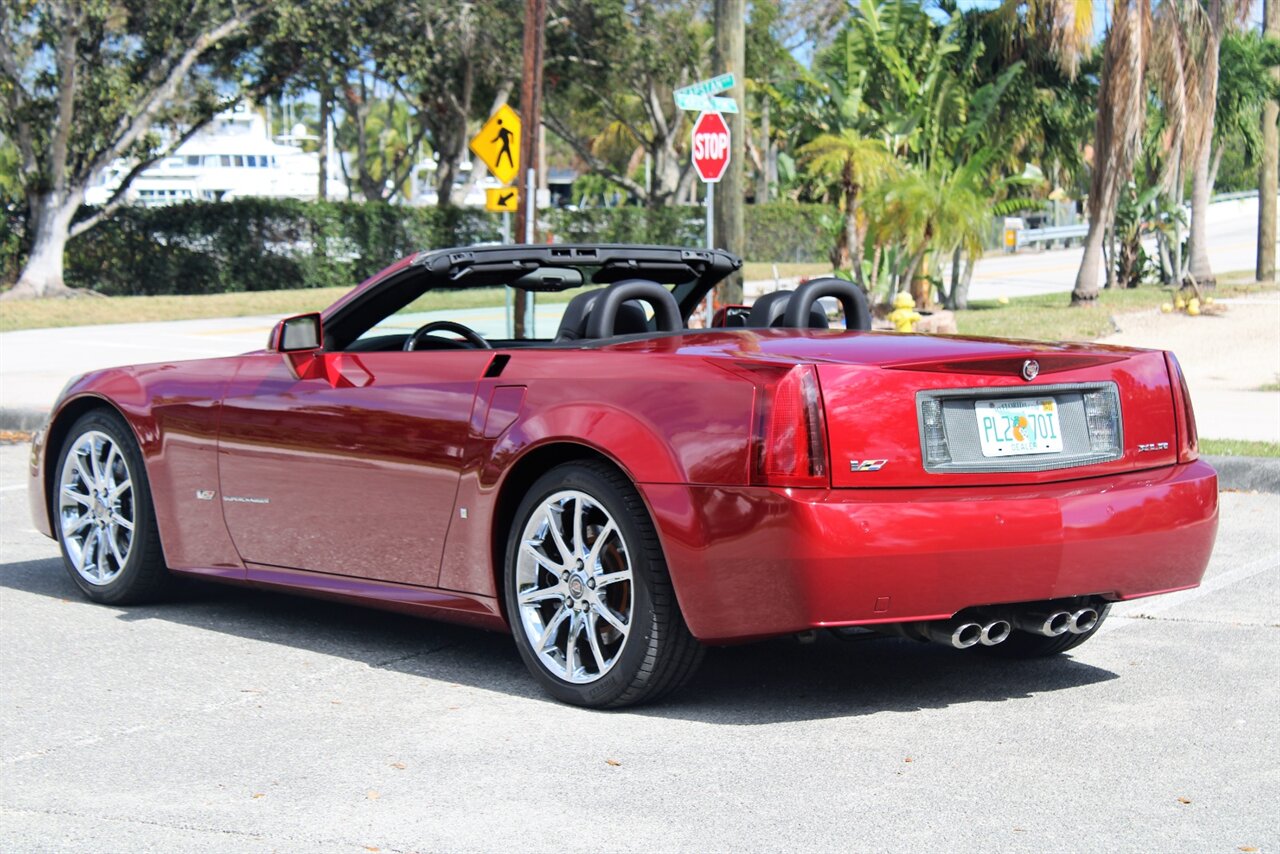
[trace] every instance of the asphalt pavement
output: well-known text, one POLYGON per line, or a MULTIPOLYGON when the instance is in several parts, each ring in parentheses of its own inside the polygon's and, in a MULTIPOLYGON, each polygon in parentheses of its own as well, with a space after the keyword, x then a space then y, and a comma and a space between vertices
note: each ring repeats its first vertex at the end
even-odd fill
POLYGON ((574 709, 541 696, 506 636, 338 605, 233 588, 195 586, 168 604, 123 609, 88 604, 65 575, 55 544, 34 532, 27 517, 22 446, 3 446, 0 463, 0 851, 622 851, 918 850, 923 851, 1275 851, 1280 845, 1280 623, 1280 495, 1224 493, 1218 546, 1203 587, 1195 591, 1119 605, 1099 636, 1065 657, 1018 664, 905 640, 772 642, 712 650, 694 683, 661 705, 610 714, 574 709))

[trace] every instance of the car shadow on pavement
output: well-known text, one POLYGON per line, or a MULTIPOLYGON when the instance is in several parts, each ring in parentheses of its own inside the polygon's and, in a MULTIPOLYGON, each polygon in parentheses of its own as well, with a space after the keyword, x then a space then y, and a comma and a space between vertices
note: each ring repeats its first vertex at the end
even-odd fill
MULTIPOLYGON (((972 650, 958 651, 938 645, 885 637, 845 640, 821 632, 815 642, 803 644, 789 638, 709 650, 698 674, 684 689, 656 704, 628 711, 635 714, 727 725, 753 725, 944 708, 957 705, 1025 699, 1046 692, 1079 688, 1119 678, 1116 673, 1063 656, 1030 661, 1005 661, 972 650)), ((123 621, 158 620, 342 658, 379 668, 550 703, 526 671, 507 635, 348 605, 266 591, 198 582, 187 585, 172 602, 115 609, 123 621)), ((74 602, 85 601, 57 559, 0 564, 0 587, 74 602)))

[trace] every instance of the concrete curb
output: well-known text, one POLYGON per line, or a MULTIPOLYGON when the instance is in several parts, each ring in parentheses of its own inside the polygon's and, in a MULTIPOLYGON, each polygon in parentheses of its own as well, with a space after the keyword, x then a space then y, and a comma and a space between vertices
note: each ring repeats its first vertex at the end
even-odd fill
POLYGON ((22 409, 0 408, 0 430, 17 431, 33 431, 43 426, 49 413, 44 411, 29 409, 22 409))
POLYGON ((1280 494, 1280 458, 1267 458, 1236 456, 1206 456, 1203 458, 1218 471, 1220 490, 1245 491, 1254 491, 1280 494))
MULTIPOLYGON (((1203 457, 1218 471, 1220 490, 1255 491, 1280 494, 1280 458, 1268 458, 1225 456, 1207 456, 1203 457)), ((42 427, 49 413, 37 410, 0 408, 0 430, 21 431, 32 431, 42 427)))

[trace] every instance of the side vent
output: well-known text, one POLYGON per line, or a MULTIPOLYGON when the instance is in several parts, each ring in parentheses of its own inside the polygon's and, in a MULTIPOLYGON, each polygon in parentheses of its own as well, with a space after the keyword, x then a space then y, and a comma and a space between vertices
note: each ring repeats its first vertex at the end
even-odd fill
POLYGON ((485 370, 483 377, 488 378, 493 378, 500 377, 504 369, 511 358, 509 354, 497 354, 491 360, 485 370))

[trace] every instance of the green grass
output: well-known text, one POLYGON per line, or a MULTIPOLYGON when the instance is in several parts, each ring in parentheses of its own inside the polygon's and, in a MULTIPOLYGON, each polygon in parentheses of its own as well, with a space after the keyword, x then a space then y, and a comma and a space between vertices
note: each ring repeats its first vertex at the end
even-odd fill
MULTIPOLYGON (((29 300, 0 303, 0 332, 40 328, 267 315, 290 315, 322 310, 346 292, 346 288, 266 291, 178 296, 107 297, 92 295, 68 299, 29 300)), ((416 311, 478 308, 502 305, 505 299, 504 288, 483 288, 428 293, 413 304, 416 311)), ((831 271, 828 264, 777 264, 779 277, 819 275, 831 271)), ((747 278, 773 278, 772 263, 748 262, 743 269, 747 278)), ((566 302, 581 290, 572 290, 553 294, 540 294, 539 302, 566 302)))
MULTIPOLYGON (((1114 331, 1113 315, 1153 308, 1173 299, 1173 290, 1161 287, 1144 286, 1134 289, 1102 290, 1097 306, 1086 308, 1071 308, 1068 294, 1062 293, 1013 298, 1003 305, 993 300, 972 301, 968 310, 955 313, 960 334, 1037 340, 1080 341, 1095 340, 1114 331)), ((1219 286, 1210 293, 1215 299, 1275 290, 1275 286, 1261 285, 1245 279, 1246 273, 1222 275, 1219 286)))
MULTIPOLYGON (((208 318, 298 314, 323 309, 340 297, 347 289, 333 288, 182 296, 118 297, 85 296, 80 298, 0 302, 0 333, 25 329, 208 318)), ((1111 315, 1154 307, 1172 298, 1170 290, 1154 287, 1101 292, 1098 306, 1089 309, 1071 308, 1066 293, 1014 298, 1002 305, 994 301, 975 301, 967 311, 957 312, 957 324, 961 334, 1046 340, 1093 340, 1113 330, 1111 315)), ((478 308, 501 305, 506 297, 501 288, 430 292, 412 306, 417 311, 478 308)), ((1272 286, 1254 284, 1247 272, 1222 275, 1216 296, 1227 297, 1276 289, 1272 286)), ((777 264, 779 277, 814 276, 829 272, 829 264, 777 264)), ((749 261, 743 268, 746 279, 771 279, 773 264, 749 261)), ((540 295, 542 302, 566 301, 580 290, 540 295)), ((1280 389, 1280 383, 1265 385, 1266 390, 1280 389)))
POLYGON ((779 279, 784 279, 792 277, 817 277, 831 274, 832 266, 828 263, 782 263, 774 264, 767 262, 744 262, 743 278, 748 281, 767 280, 772 280, 774 275, 773 269, 776 265, 779 279))
POLYGON ((1062 293, 1011 298, 1007 304, 1000 304, 993 300, 972 301, 968 310, 955 312, 958 331, 965 335, 1019 338, 1039 340, 1081 341, 1097 339, 1115 330, 1112 315, 1157 306, 1171 298, 1167 290, 1154 288, 1140 288, 1115 291, 1102 291, 1097 306, 1086 308, 1070 307, 1068 294, 1062 293))
MULTIPOLYGON (((29 300, 0 303, 0 332, 40 328, 266 315, 290 315, 322 310, 343 295, 348 288, 269 291, 181 296, 105 297, 92 295, 68 299, 29 300)), ((505 295, 501 287, 437 292, 427 293, 413 304, 414 311, 426 311, 487 307, 504 304, 505 295)), ((554 294, 541 294, 538 299, 543 302, 566 301, 580 291, 572 290, 554 294)))
POLYGON ((1199 443, 1200 452, 1205 455, 1220 456, 1265 457, 1280 457, 1280 443, 1272 442, 1225 439, 1212 439, 1200 438, 1199 443))

